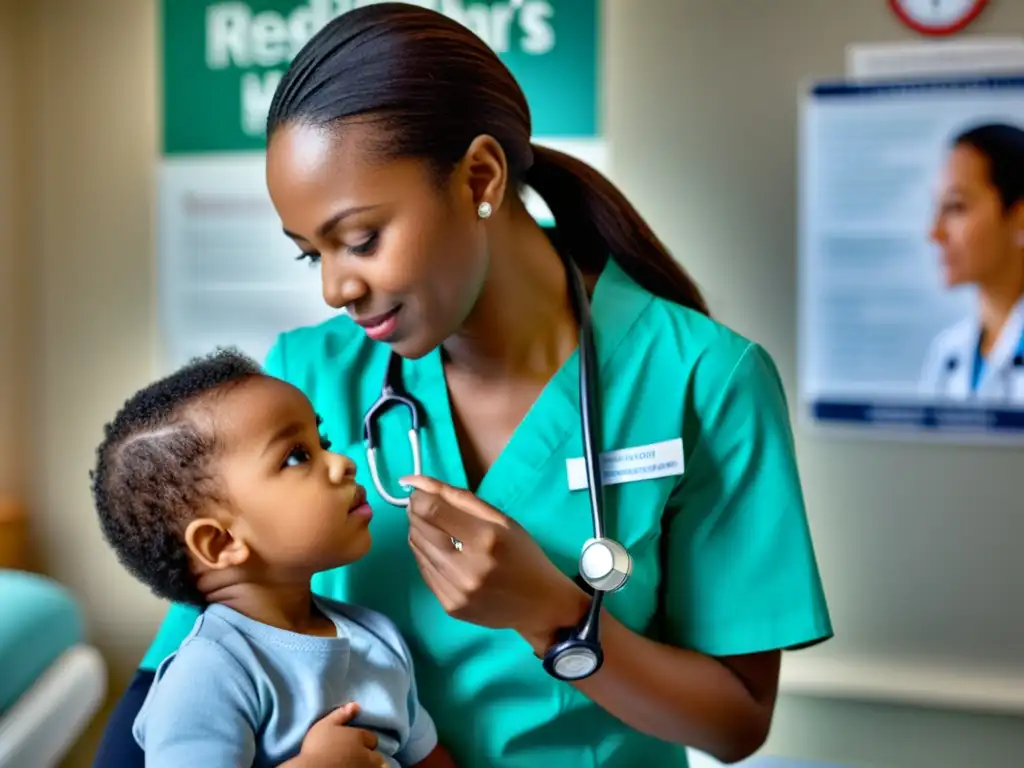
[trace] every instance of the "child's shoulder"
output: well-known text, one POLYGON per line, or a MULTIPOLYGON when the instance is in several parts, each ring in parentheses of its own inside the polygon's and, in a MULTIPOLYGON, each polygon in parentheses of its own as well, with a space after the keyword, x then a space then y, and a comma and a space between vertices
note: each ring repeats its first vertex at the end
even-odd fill
POLYGON ((368 608, 323 597, 317 596, 316 601, 319 608, 332 619, 353 627, 367 634, 372 641, 381 645, 401 662, 404 666, 411 666, 411 654, 405 641, 396 625, 383 614, 368 608))
POLYGON ((254 732, 264 720, 265 708, 254 674, 255 661, 239 651, 245 646, 226 639, 230 634, 222 624, 204 613, 197 618, 192 630, 175 651, 162 660, 156 669, 154 681, 133 724, 133 734, 139 743, 157 749, 160 744, 169 749, 180 736, 180 729, 191 730, 195 744, 210 736, 208 732, 199 733, 216 719, 228 717, 247 724, 254 732))
POLYGON ((205 668, 213 668, 225 672, 235 672, 244 673, 254 659, 246 658, 247 650, 251 654, 248 644, 240 641, 240 634, 234 626, 220 618, 212 611, 206 610, 197 617, 190 632, 175 651, 164 660, 157 670, 157 678, 161 678, 173 664, 188 667, 190 676, 205 668))

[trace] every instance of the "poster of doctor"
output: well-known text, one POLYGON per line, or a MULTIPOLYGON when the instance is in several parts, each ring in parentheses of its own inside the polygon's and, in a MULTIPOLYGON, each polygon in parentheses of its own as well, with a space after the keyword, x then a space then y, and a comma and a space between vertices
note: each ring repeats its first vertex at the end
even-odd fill
POLYGON ((930 236, 937 249, 943 283, 947 290, 972 290, 973 308, 969 314, 935 335, 922 365, 921 395, 932 400, 982 404, 998 407, 1024 407, 1024 127, 1007 123, 989 122, 969 126, 955 135, 948 145, 940 179, 936 208, 930 236))

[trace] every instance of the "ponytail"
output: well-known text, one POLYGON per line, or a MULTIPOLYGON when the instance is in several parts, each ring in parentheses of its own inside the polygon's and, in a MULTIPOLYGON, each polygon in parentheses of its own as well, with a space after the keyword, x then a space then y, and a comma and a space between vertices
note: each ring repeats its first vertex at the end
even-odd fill
POLYGON ((534 162, 525 174, 525 183, 541 196, 554 216, 557 236, 567 247, 574 260, 583 271, 600 272, 609 256, 637 283, 652 294, 708 315, 709 310, 699 288, 680 264, 676 261, 624 195, 605 177, 587 164, 562 152, 533 144, 534 162))

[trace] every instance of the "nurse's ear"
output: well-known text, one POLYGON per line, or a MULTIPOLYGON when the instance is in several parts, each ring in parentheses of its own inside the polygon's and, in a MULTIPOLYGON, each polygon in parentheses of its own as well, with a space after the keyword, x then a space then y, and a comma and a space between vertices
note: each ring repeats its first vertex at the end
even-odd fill
POLYGON ((460 197, 464 197, 474 217, 487 218, 490 214, 480 217, 481 205, 487 203, 486 211, 499 211, 507 187, 508 173, 507 159, 504 152, 497 140, 488 135, 480 135, 472 141, 452 179, 462 187, 459 191, 460 197))
POLYGON ((243 565, 249 558, 250 550, 244 540, 237 536, 221 521, 212 517, 203 517, 191 521, 186 528, 184 537, 187 547, 194 558, 206 568, 213 570, 219 570, 243 565))

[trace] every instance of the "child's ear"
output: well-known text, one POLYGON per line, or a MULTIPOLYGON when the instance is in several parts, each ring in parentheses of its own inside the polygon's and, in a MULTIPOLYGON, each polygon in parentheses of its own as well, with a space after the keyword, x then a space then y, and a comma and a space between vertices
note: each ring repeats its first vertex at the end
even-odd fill
POLYGON ((185 531, 185 540, 189 550, 205 567, 216 570, 244 564, 249 557, 250 551, 244 541, 234 536, 223 523, 216 519, 207 517, 196 519, 190 522, 185 531))

